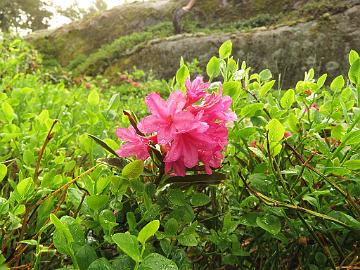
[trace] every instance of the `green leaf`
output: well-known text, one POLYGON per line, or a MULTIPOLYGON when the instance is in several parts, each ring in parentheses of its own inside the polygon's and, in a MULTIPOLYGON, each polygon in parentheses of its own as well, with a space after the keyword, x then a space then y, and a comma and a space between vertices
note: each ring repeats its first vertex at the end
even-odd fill
POLYGON ((99 258, 91 263, 87 270, 115 270, 115 269, 106 258, 99 258))
POLYGON ((234 100, 235 100, 239 97, 241 89, 242 89, 241 83, 238 81, 231 81, 223 83, 222 88, 223 86, 223 95, 225 96, 229 96, 234 100))
POLYGON ((230 74, 234 74, 238 69, 238 64, 233 58, 229 58, 228 60, 227 67, 228 72, 230 72, 230 74))
POLYGON ((209 78, 216 78, 220 73, 220 62, 218 58, 217 57, 213 56, 209 61, 206 67, 206 71, 209 78))
POLYGON ((18 243, 23 243, 28 245, 37 246, 38 244, 39 243, 35 240, 23 240, 18 243))
POLYGON ((262 70, 259 74, 260 80, 263 81, 267 81, 271 79, 272 78, 272 74, 270 70, 268 69, 264 69, 266 70, 262 70))
POLYGON ((189 70, 185 64, 181 65, 179 69, 177 70, 176 75, 176 81, 178 85, 181 89, 184 89, 185 82, 188 77, 190 77, 190 73, 189 70))
POLYGON ((186 196, 185 196, 184 192, 183 192, 179 189, 170 189, 168 193, 168 198, 171 204, 177 206, 182 206, 186 204, 187 204, 186 196))
POLYGON ((339 75, 339 76, 335 78, 332 82, 330 86, 331 90, 336 93, 337 92, 342 91, 340 90, 344 87, 345 83, 344 79, 342 75, 339 75))
POLYGON ((87 135, 92 139, 99 145, 106 150, 112 154, 117 157, 119 157, 117 153, 107 144, 99 138, 93 135, 89 134, 87 135))
POLYGON ((352 160, 347 160, 344 164, 345 167, 351 170, 360 170, 360 159, 354 159, 352 160))
POLYGON ((292 89, 290 89, 286 91, 280 101, 281 106, 285 109, 289 109, 295 101, 295 91, 292 89))
POLYGON ((322 74, 324 75, 320 76, 316 83, 319 89, 322 87, 323 87, 324 84, 327 78, 327 74, 322 74))
POLYGON ((269 214, 265 214, 264 216, 256 218, 256 222, 258 226, 272 234, 275 235, 279 233, 281 228, 281 224, 279 218, 273 215, 269 214))
POLYGON ((155 220, 150 222, 146 225, 146 226, 142 228, 138 235, 137 239, 143 246, 147 240, 151 237, 158 231, 160 224, 159 220, 155 220))
POLYGON ((55 246, 60 253, 62 253, 72 256, 73 252, 71 245, 74 241, 74 239, 71 233, 67 224, 61 222, 54 214, 50 214, 50 220, 55 227, 56 228, 53 239, 54 243, 55 246))
POLYGON ((271 142, 278 142, 283 138, 285 130, 284 126, 276 119, 272 119, 267 125, 266 127, 269 132, 268 135, 270 143, 271 142))
POLYGON ((7 214, 5 215, 7 215, 9 211, 9 202, 4 198, 0 197, 0 216, 7 214))
POLYGON ((141 261, 141 257, 139 247, 139 245, 136 237, 128 233, 118 233, 112 236, 113 241, 117 244, 122 251, 130 257, 136 262, 140 262, 141 261))
POLYGON ((14 118, 14 111, 11 105, 7 102, 2 101, 1 107, 6 120, 9 122, 11 122, 14 118))
POLYGON ((7 174, 7 166, 1 163, 0 164, 0 183, 1 183, 7 174))
POLYGON ((33 178, 27 178, 21 181, 17 184, 17 190, 21 197, 26 198, 29 193, 33 191, 34 187, 34 183, 32 179, 33 178))
POLYGON ((95 106, 99 104, 100 100, 100 98, 98 93, 95 89, 93 90, 92 90, 88 96, 88 103, 93 106, 95 106))
POLYGON ((360 142, 360 130, 355 130, 350 132, 346 134, 345 134, 343 139, 342 142, 347 144, 348 145, 359 144, 360 142))
POLYGON ((210 202, 210 198, 206 194, 200 193, 194 193, 191 198, 190 201, 193 206, 197 207, 199 206, 203 206, 209 203, 210 202))
POLYGON ((263 109, 264 108, 264 104, 262 103, 252 103, 254 104, 249 104, 244 106, 241 110, 240 115, 244 117, 250 117, 254 116, 256 112, 263 109))
POLYGON ((219 55, 221 59, 224 59, 230 57, 230 56, 232 52, 232 44, 231 40, 228 40, 226 41, 220 46, 219 51, 219 55))
POLYGON ((351 216, 340 211, 331 211, 329 214, 329 216, 333 217, 350 226, 357 230, 360 230, 360 223, 358 220, 351 216))
POLYGON ((107 209, 104 210, 99 213, 99 222, 102 228, 106 231, 111 231, 116 225, 117 227, 116 218, 111 210, 107 209))
POLYGON ((165 228, 165 233, 169 236, 175 236, 177 233, 179 226, 179 225, 176 219, 175 218, 171 218, 165 223, 164 230, 165 228))
POLYGON ((86 198, 86 202, 91 209, 95 211, 98 211, 105 207, 106 205, 109 201, 109 195, 91 195, 86 198))
POLYGON ((355 50, 351 50, 349 54, 349 61, 350 65, 354 65, 353 64, 357 59, 359 59, 359 55, 355 50))
POLYGON ((139 268, 139 270, 178 270, 178 268, 176 264, 172 261, 161 255, 156 253, 152 253, 146 257, 145 258, 141 264, 139 268))
POLYGON ((268 92, 269 91, 271 90, 275 82, 275 80, 271 80, 273 81, 270 81, 261 86, 260 91, 259 89, 259 93, 260 97, 261 97, 265 96, 268 92))
POLYGON ((359 58, 355 60, 351 66, 348 73, 348 76, 351 82, 357 85, 358 84, 360 83, 360 58, 359 58))
POLYGON ((80 270, 86 270, 91 264, 94 261, 98 258, 94 248, 88 245, 83 245, 85 246, 80 247, 75 254, 80 270))
POLYGON ((26 210, 26 206, 23 204, 19 204, 14 208, 13 213, 14 214, 18 216, 24 214, 26 210))
POLYGON ((194 247, 198 245, 198 240, 196 239, 196 235, 195 233, 191 227, 188 227, 184 229, 180 235, 178 235, 177 239, 181 245, 188 247, 194 247))
POLYGON ((136 160, 131 162, 124 167, 122 171, 122 176, 128 178, 136 178, 140 176, 143 172, 144 168, 144 162, 141 160, 136 160))

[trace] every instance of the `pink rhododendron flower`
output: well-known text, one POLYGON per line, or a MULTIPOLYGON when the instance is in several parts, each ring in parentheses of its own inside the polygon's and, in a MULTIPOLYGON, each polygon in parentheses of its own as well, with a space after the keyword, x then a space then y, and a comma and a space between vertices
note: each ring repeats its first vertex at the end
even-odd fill
POLYGON ((187 98, 187 104, 190 105, 197 101, 201 98, 206 95, 206 90, 210 87, 210 83, 203 82, 203 78, 200 76, 199 76, 194 79, 192 83, 188 77, 185 83, 187 98))
POLYGON ((182 162, 186 168, 191 168, 197 165, 199 158, 199 151, 203 150, 204 151, 213 149, 216 145, 216 141, 215 143, 206 132, 197 132, 197 130, 193 130, 192 132, 182 133, 179 134, 175 137, 165 158, 165 163, 170 162, 182 161, 182 162))
POLYGON ((206 123, 199 121, 194 114, 187 111, 182 111, 186 102, 186 96, 180 91, 175 91, 170 96, 166 102, 158 94, 152 93, 146 97, 146 103, 152 115, 146 117, 140 122, 139 127, 140 130, 145 133, 151 133, 156 132, 159 144, 166 144, 172 141, 177 133, 185 132, 199 128, 205 130, 207 127, 206 123))
POLYGON ((155 144, 159 145, 165 168, 165 173, 181 176, 186 175, 186 170, 197 166, 199 163, 204 165, 206 173, 211 174, 213 169, 220 167, 223 159, 223 153, 228 143, 228 133, 227 124, 231 123, 237 119, 236 114, 230 110, 230 106, 232 101, 230 97, 226 96, 222 96, 222 90, 220 86, 219 93, 207 93, 210 84, 203 81, 202 77, 198 77, 192 82, 187 78, 186 85, 186 95, 180 91, 174 91, 167 100, 162 99, 158 93, 152 93, 147 96, 145 100, 147 106, 151 114, 140 121, 138 128, 141 132, 136 133, 134 126, 127 129, 117 129, 117 136, 126 141, 117 152, 120 156, 135 156, 139 159, 145 159, 149 157, 149 147, 150 139, 155 144), (142 136, 143 133, 155 136, 157 138, 142 136), (198 101, 200 103, 193 104, 198 101))
POLYGON ((120 149, 116 151, 119 156, 121 157, 125 157, 134 156, 138 159, 144 160, 148 158, 149 157, 148 146, 149 142, 153 139, 141 136, 136 133, 135 129, 131 126, 127 127, 129 128, 118 128, 116 132, 116 135, 121 139, 125 141, 126 143, 121 146, 120 149))
POLYGON ((232 100, 229 96, 222 96, 222 89, 220 86, 219 94, 217 95, 214 93, 208 95, 204 98, 204 102, 197 106, 192 106, 191 110, 194 114, 200 111, 204 111, 202 120, 207 122, 210 121, 210 122, 218 120, 222 120, 226 122, 234 122, 237 118, 236 113, 232 112, 230 108, 232 100))

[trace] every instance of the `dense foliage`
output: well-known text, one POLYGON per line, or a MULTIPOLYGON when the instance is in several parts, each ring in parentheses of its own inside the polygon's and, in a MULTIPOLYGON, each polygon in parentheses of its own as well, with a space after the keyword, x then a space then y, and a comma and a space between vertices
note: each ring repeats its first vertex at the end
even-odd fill
POLYGON ((182 61, 174 79, 168 83, 154 80, 140 71, 130 75, 122 74, 115 80, 117 85, 111 85, 103 78, 79 78, 72 80, 70 74, 44 70, 38 54, 20 39, 4 39, 0 44, 0 268, 17 267, 28 269, 222 269, 334 269, 338 267, 354 266, 358 263, 360 231, 360 177, 360 112, 359 108, 360 86, 360 57, 354 50, 349 53, 350 69, 347 77, 340 75, 328 83, 326 74, 316 78, 313 68, 306 73, 304 80, 297 83, 293 89, 284 90, 277 88, 269 70, 254 73, 245 63, 240 64, 231 57, 232 45, 229 40, 219 48, 219 55, 211 58, 206 69, 212 91, 217 91, 221 81, 224 96, 232 97, 232 109, 237 115, 237 119, 229 129, 229 141, 221 167, 207 175, 199 165, 182 176, 165 175, 161 149, 154 147, 151 156, 144 162, 131 158, 120 158, 115 151, 121 146, 115 135, 116 127, 137 126, 137 119, 146 115, 145 96, 154 91, 166 96, 179 89, 184 90, 186 80, 190 75, 188 66, 182 61))

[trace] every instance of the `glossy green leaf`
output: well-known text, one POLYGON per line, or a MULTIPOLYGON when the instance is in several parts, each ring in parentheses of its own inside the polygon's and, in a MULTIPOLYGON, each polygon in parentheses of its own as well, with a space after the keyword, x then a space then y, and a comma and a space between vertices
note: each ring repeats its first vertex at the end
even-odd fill
POLYGON ((165 223, 164 230, 165 228, 165 232, 168 236, 172 236, 176 235, 179 227, 179 225, 176 219, 175 218, 171 218, 165 223))
POLYGON ((188 77, 190 77, 190 73, 188 68, 185 64, 181 65, 179 69, 177 70, 176 75, 176 81, 179 87, 182 89, 184 88, 185 82, 188 77))
POLYGON ((206 194, 200 193, 194 193, 191 198, 190 201, 192 205, 196 207, 203 206, 209 203, 210 202, 210 198, 206 194))
POLYGON ((359 59, 359 55, 355 50, 351 50, 349 54, 349 61, 350 65, 354 65, 353 64, 357 59, 359 59))
POLYGON ((355 159, 357 160, 353 159, 355 160, 349 160, 344 163, 344 166, 351 170, 360 170, 360 159, 355 159))
POLYGON ((272 119, 267 125, 266 127, 269 132, 268 135, 270 143, 271 142, 278 142, 283 138, 285 130, 284 126, 280 123, 280 121, 276 119, 272 119))
POLYGON ((87 270, 88 268, 92 263, 94 261, 98 258, 96 252, 94 248, 89 245, 84 245, 77 250, 75 254, 80 270, 87 270))
POLYGON ((88 96, 88 103, 93 106, 95 106, 99 104, 100 100, 99 94, 98 94, 97 90, 92 90, 88 96))
POLYGON ((108 204, 109 200, 109 195, 91 195, 86 198, 86 201, 88 205, 92 210, 97 211, 101 210, 103 208, 108 204))
POLYGON ((139 268, 139 270, 178 270, 178 268, 176 264, 172 261, 161 255, 156 253, 152 253, 145 257, 139 268))
POLYGON ((342 91, 340 90, 344 87, 345 83, 344 79, 342 75, 339 75, 339 76, 335 78, 332 82, 330 86, 331 90, 336 93, 337 92, 342 91))
POLYGON ((279 233, 281 228, 281 223, 278 217, 275 216, 270 214, 265 214, 264 216, 258 217, 256 218, 256 222, 258 226, 272 234, 275 235, 279 233))
POLYGON ((126 178, 136 178, 140 176, 143 173, 144 169, 144 162, 141 160, 136 160, 131 162, 124 167, 122 171, 122 176, 126 178))
POLYGON ((285 92, 280 101, 281 106, 285 109, 289 109, 295 101, 295 91, 292 89, 290 89, 285 92))
POLYGON ((228 40, 226 41, 220 46, 219 51, 219 55, 221 59, 224 59, 230 57, 230 56, 232 52, 232 44, 231 40, 228 40))
POLYGON ((233 100, 233 101, 237 99, 239 97, 241 89, 242 89, 241 82, 237 81, 231 81, 223 83, 222 88, 223 86, 223 95, 226 96, 230 96, 233 100))
POLYGON ((261 81, 267 81, 271 79, 272 78, 272 74, 270 70, 268 69, 264 69, 266 70, 262 70, 259 74, 259 78, 260 76, 261 81))
POLYGON ((7 174, 7 166, 1 163, 0 164, 0 183, 1 183, 7 174))
POLYGON ((354 61, 349 70, 348 75, 351 82, 355 84, 359 84, 360 82, 360 58, 359 58, 354 61))
POLYGON ((136 237, 128 233, 118 233, 112 236, 113 240, 123 252, 133 259, 134 261, 139 262, 141 261, 141 257, 140 252, 139 245, 138 241, 136 237))
POLYGON ((144 245, 147 240, 154 235, 158 231, 160 224, 159 220, 155 220, 148 223, 148 224, 143 227, 139 233, 137 238, 140 243, 144 245))
POLYGON ((220 62, 218 58, 217 57, 213 56, 209 61, 206 67, 206 71, 209 78, 216 78, 220 73, 220 62))
POLYGON ((267 82, 263 85, 261 87, 259 93, 260 97, 264 97, 272 88, 275 83, 275 80, 274 80, 267 82))

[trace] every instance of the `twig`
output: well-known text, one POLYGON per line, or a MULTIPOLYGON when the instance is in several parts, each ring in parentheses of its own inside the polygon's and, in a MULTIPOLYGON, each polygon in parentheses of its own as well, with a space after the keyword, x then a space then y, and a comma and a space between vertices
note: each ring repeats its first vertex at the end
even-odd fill
POLYGON ((286 141, 285 142, 286 146, 291 149, 297 158, 301 161, 303 165, 320 176, 322 178, 328 183, 335 189, 344 196, 346 200, 349 204, 353 206, 353 207, 357 212, 360 216, 360 206, 354 201, 352 197, 339 186, 334 182, 328 178, 317 169, 307 163, 300 153, 296 152, 298 151, 286 141))
POLYGON ((354 229, 350 226, 330 216, 316 212, 312 210, 295 205, 284 203, 271 198, 251 188, 241 174, 239 174, 240 177, 244 184, 247 189, 259 199, 266 204, 270 206, 279 207, 283 207, 301 212, 303 212, 322 219, 330 221, 342 226, 348 229, 352 230, 354 229))
MULTIPOLYGON (((58 207, 52 212, 55 213, 60 210, 60 206, 63 202, 65 199, 67 189, 74 183, 81 178, 95 170, 99 165, 99 163, 91 168, 74 178, 70 181, 61 187, 57 189, 39 201, 35 204, 35 209, 39 204, 40 206, 43 202, 52 197, 58 193, 62 191, 64 191, 64 197, 62 201, 61 199, 60 205, 56 206, 58 207)), ((29 246, 29 245, 25 244, 24 247, 22 243, 19 243, 15 249, 14 253, 7 259, 7 263, 10 265, 16 260, 26 251, 29 246)), ((38 232, 30 239, 35 239, 39 234, 39 232, 38 232)), ((50 221, 49 217, 45 223, 45 224, 50 221)))
POLYGON ((53 135, 52 131, 54 127, 58 121, 58 119, 55 119, 52 124, 52 125, 49 130, 44 142, 38 156, 38 158, 36 162, 35 170, 34 175, 34 181, 36 185, 38 182, 39 173, 40 167, 40 163, 42 159, 46 147, 49 142, 53 137, 53 135))

